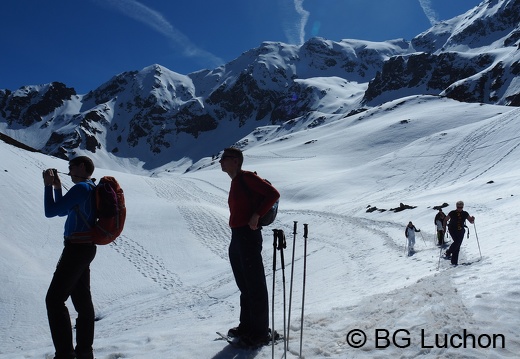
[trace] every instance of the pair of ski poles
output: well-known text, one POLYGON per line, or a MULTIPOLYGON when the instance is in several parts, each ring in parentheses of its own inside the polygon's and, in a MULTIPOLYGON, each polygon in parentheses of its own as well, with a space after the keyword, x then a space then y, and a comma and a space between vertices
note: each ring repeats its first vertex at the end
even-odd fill
MULTIPOLYGON (((290 290, 289 299, 288 318, 286 314, 286 306, 285 267, 283 249, 286 249, 286 241, 284 231, 277 228, 273 230, 274 236, 273 245, 274 249, 273 260, 273 277, 272 300, 272 326, 273 330, 272 335, 272 358, 274 359, 274 308, 275 286, 276 260, 276 249, 280 250, 283 288, 283 320, 284 326, 283 330, 284 346, 284 358, 286 358, 289 341, 290 322, 293 286, 295 249, 297 229, 297 221, 294 221, 293 234, 293 245, 291 267, 290 290), (287 321, 287 327, 285 324, 287 321)), ((303 330, 304 309, 305 301, 306 277, 307 240, 308 236, 308 225, 304 223, 304 251, 302 300, 300 338, 300 346, 299 357, 302 358, 303 330)))

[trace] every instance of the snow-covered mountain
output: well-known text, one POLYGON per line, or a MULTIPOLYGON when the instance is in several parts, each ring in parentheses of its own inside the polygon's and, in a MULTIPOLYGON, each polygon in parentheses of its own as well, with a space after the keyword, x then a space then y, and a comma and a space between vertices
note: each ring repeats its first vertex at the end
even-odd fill
POLYGON ((182 75, 156 64, 141 70, 121 73, 87 94, 77 94, 75 90, 60 83, 23 87, 14 91, 0 89, 0 132, 44 152, 64 159, 76 153, 86 153, 103 163, 111 163, 114 168, 126 168, 125 163, 132 162, 135 168, 154 169, 165 166, 170 170, 186 170, 201 158, 216 155, 222 148, 234 143, 261 126, 272 125, 297 126, 301 129, 318 126, 405 96, 423 94, 446 96, 460 101, 520 106, 520 50, 520 0, 487 0, 467 13, 436 25, 410 41, 401 39, 382 42, 355 40, 332 41, 320 38, 312 38, 301 46, 267 42, 219 68, 182 75))
POLYGON ((508 0, 506 1, 485 1, 473 9, 452 19, 437 24, 427 31, 415 37, 411 42, 414 52, 393 57, 385 62, 381 72, 371 81, 364 101, 375 105, 389 99, 394 99, 407 94, 438 94, 466 102, 474 102, 491 103, 520 106, 519 76, 520 72, 520 0, 508 0))

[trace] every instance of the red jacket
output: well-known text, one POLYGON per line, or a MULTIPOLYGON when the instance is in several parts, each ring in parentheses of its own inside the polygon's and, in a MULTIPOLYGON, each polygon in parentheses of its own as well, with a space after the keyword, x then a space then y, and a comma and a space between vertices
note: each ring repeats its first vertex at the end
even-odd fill
POLYGON ((268 212, 280 196, 279 192, 270 184, 252 172, 242 170, 232 179, 228 200, 230 211, 230 215, 229 224, 231 228, 247 226, 252 215, 256 213, 262 216, 268 212))

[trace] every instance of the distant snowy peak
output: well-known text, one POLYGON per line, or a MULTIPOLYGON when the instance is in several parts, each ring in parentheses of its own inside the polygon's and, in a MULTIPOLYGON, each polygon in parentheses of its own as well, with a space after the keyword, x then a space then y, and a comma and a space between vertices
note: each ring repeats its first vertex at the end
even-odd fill
POLYGON ((518 78, 520 71, 520 0, 487 0, 468 12, 452 19, 438 23, 430 29, 414 38, 412 42, 414 53, 398 55, 385 62, 381 70, 370 83, 364 97, 364 104, 373 105, 398 98, 406 94, 420 94, 442 95, 466 102, 479 102, 505 105, 520 106, 520 85, 518 78))
POLYGON ((449 20, 440 22, 413 39, 412 44, 416 51, 422 51, 431 53, 456 50, 467 51, 488 47, 493 47, 497 48, 513 46, 519 46, 520 40, 520 0, 486 0, 476 7, 463 14, 449 20))
POLYGON ((383 62, 392 56, 413 51, 410 43, 401 39, 382 42, 375 42, 360 40, 342 40, 338 42, 318 37, 313 37, 300 46, 286 44, 278 42, 264 42, 260 47, 244 53, 240 57, 226 65, 225 69, 236 73, 236 70, 252 74, 258 81, 271 76, 273 80, 269 85, 271 89, 276 83, 281 87, 286 87, 285 81, 290 81, 295 78, 304 79, 315 77, 337 76, 348 79, 349 81, 368 82, 382 66, 383 62), (282 77, 276 76, 283 73, 282 77))
POLYGON ((191 79, 187 76, 176 73, 162 66, 156 64, 146 67, 140 71, 124 72, 114 77, 93 91, 89 92, 83 99, 85 103, 92 101, 96 104, 105 103, 116 98, 125 93, 146 98, 149 94, 169 100, 179 98, 183 98, 186 100, 194 96, 194 87, 191 79))

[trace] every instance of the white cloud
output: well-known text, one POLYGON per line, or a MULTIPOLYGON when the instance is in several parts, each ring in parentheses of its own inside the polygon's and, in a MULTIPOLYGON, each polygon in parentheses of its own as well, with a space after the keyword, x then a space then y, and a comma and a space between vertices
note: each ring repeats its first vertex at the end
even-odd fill
POLYGON ((148 26, 168 38, 173 46, 181 49, 184 56, 204 59, 204 63, 209 61, 212 66, 220 66, 224 61, 218 57, 200 48, 196 45, 185 35, 173 26, 158 12, 150 8, 135 0, 105 0, 96 2, 102 5, 107 5, 123 14, 148 26))
POLYGON ((432 7, 432 5, 431 0, 419 0, 419 2, 423 10, 431 25, 435 25, 438 21, 438 17, 436 12, 435 11, 432 7))
POLYGON ((289 43, 301 45, 305 40, 305 27, 310 14, 311 13, 303 8, 303 4, 304 0, 282 0, 280 3, 284 17, 284 32, 289 43))
POLYGON ((305 27, 310 14, 310 13, 303 8, 303 4, 304 0, 294 0, 294 3, 295 9, 299 16, 299 24, 298 22, 299 30, 299 44, 303 44, 305 40, 305 27))

